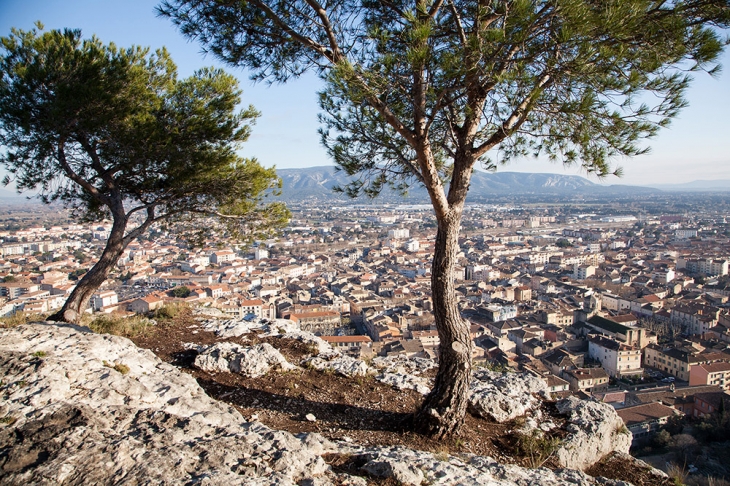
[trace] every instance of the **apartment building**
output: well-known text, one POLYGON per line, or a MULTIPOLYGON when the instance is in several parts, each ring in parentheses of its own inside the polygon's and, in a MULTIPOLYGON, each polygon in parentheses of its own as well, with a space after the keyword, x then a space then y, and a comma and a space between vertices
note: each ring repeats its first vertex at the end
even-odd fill
POLYGON ((578 369, 566 370, 563 373, 562 378, 568 382, 570 391, 582 391, 587 393, 603 391, 606 391, 608 387, 609 377, 605 370, 601 368, 576 368, 578 369))
POLYGON ((719 323, 720 309, 715 307, 693 302, 680 303, 670 310, 670 320, 672 324, 679 324, 685 332, 695 335, 701 335, 707 332, 711 328, 719 323))
POLYGON ((679 379, 685 381, 690 381, 691 370, 694 366, 725 361, 730 361, 730 355, 719 352, 700 353, 696 350, 688 348, 678 347, 664 347, 654 344, 650 344, 644 350, 644 366, 655 368, 679 379))
POLYGON ((635 347, 624 344, 614 339, 607 338, 602 336, 593 335, 588 337, 589 347, 589 357, 600 362, 603 368, 610 377, 619 378, 626 376, 640 376, 644 373, 641 364, 641 350, 635 347))
POLYGON ((726 391, 730 391, 730 362, 713 362, 715 363, 699 364, 690 368, 690 377, 689 382, 690 386, 709 385, 715 385, 726 391))
POLYGON ((332 335, 336 328, 340 327, 341 323, 341 318, 339 313, 334 311, 321 311, 317 312, 310 312, 292 313, 288 318, 297 323, 303 331, 308 331, 320 335, 332 335))
POLYGON ((642 349, 651 342, 648 338, 646 329, 635 327, 617 322, 608 318, 594 315, 585 324, 589 328, 599 333, 617 340, 631 346, 635 346, 642 349))

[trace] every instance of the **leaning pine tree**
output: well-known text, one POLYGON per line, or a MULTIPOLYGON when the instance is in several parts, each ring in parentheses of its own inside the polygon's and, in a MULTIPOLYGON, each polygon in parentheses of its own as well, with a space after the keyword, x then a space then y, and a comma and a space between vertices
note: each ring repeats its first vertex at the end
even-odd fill
POLYGON ((688 70, 715 72, 713 64, 724 45, 717 31, 728 27, 730 6, 726 0, 328 0, 322 3, 317 0, 163 0, 158 12, 171 18, 181 31, 226 62, 253 70, 253 79, 283 82, 313 68, 327 82, 320 98, 324 112, 322 138, 337 166, 356 179, 344 189, 349 193, 374 195, 388 185, 402 190, 421 183, 428 191, 438 225, 432 269, 433 307, 440 340, 438 376, 416 419, 415 427, 437 438, 458 431, 464 419, 471 368, 469 327, 460 316, 453 288, 459 229, 472 172, 477 165, 490 169, 518 156, 543 154, 561 163, 578 165, 600 177, 619 172, 611 167, 611 158, 645 153, 640 142, 664 127, 685 103, 683 93, 689 84, 688 70))
POLYGON ((204 238, 216 230, 243 240, 267 235, 285 222, 289 214, 281 203, 264 203, 265 196, 278 190, 280 182, 274 170, 261 167, 255 160, 240 158, 234 150, 249 136, 250 124, 258 114, 252 107, 237 112, 240 95, 236 79, 218 69, 203 69, 186 79, 177 79, 176 67, 164 49, 152 54, 139 46, 121 50, 112 44, 104 46, 98 39, 82 40, 80 32, 72 30, 46 32, 13 30, 10 36, 1 38, 0 62, 0 162, 10 173, 4 184, 14 182, 18 190, 37 189, 44 203, 59 201, 72 209, 74 215, 83 221, 112 220, 112 229, 99 261, 83 276, 61 309, 50 319, 77 322, 91 297, 108 276, 126 247, 155 224, 173 224, 191 237, 204 238))

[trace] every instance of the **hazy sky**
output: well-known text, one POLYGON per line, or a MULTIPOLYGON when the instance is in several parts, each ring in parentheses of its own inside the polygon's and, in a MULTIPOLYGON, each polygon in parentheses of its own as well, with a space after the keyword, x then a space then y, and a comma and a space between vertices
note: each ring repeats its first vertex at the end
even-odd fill
MULTIPOLYGON (((633 159, 617 160, 626 173, 622 179, 611 177, 604 183, 637 185, 663 183, 678 183, 700 180, 730 179, 730 54, 726 52, 721 60, 726 70, 716 79, 702 73, 696 74, 688 98, 690 104, 671 125, 651 142, 652 153, 633 159)), ((187 41, 178 33, 169 20, 156 17, 154 10, 158 0, 0 0, 0 35, 6 36, 12 26, 27 30, 39 19, 47 30, 58 28, 80 28, 86 38, 94 34, 105 43, 113 42, 125 47, 135 44, 156 48, 164 46, 169 50, 183 77, 201 66, 220 65, 212 56, 203 56, 199 45, 187 41)), ((293 168, 332 164, 319 143, 317 113, 318 78, 310 76, 282 85, 267 87, 262 84, 252 85, 243 69, 222 66, 241 80, 244 104, 253 104, 262 114, 253 130, 252 137, 245 146, 243 155, 257 157, 263 165, 281 168, 293 168)), ((512 163, 499 169, 505 171, 567 173, 584 175, 576 168, 569 168, 543 161, 530 159, 512 163)))

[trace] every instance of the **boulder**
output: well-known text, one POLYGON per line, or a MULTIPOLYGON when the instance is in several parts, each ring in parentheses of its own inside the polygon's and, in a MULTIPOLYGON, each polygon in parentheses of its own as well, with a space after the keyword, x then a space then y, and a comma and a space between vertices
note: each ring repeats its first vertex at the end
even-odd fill
POLYGON ((273 367, 286 371, 298 368, 289 363, 280 352, 268 343, 263 343, 248 347, 228 342, 221 342, 207 347, 196 356, 194 365, 199 369, 210 372, 229 372, 238 373, 248 377, 254 378, 262 376, 269 372, 273 367))
POLYGON ((364 465, 362 469, 374 476, 384 478, 393 478, 403 485, 419 486, 423 483, 424 477, 423 472, 411 464, 397 460, 397 459, 386 458, 379 460, 371 460, 364 465))
POLYGON ((204 330, 215 333, 218 336, 222 338, 228 338, 237 337, 263 328, 263 325, 260 320, 256 319, 252 320, 238 319, 208 319, 203 322, 202 326, 204 330))
POLYGON ((298 330, 289 330, 280 336, 281 337, 287 339, 292 339, 297 340, 306 344, 309 344, 313 346, 312 354, 327 354, 333 352, 333 348, 324 340, 310 332, 304 331, 296 329, 298 330))
POLYGON ((380 478, 393 479, 402 484, 416 485, 427 484, 441 485, 506 486, 563 486, 567 485, 580 486, 631 486, 627 483, 603 478, 594 478, 580 471, 564 469, 552 470, 545 468, 530 469, 510 464, 503 464, 489 457, 483 456, 470 456, 458 457, 415 450, 399 447, 386 447, 364 448, 355 447, 346 452, 355 463, 363 464, 360 468, 371 475, 380 478))
POLYGON ((567 423, 564 427, 569 433, 555 454, 562 467, 584 470, 610 453, 617 452, 628 454, 632 439, 631 434, 625 426, 613 407, 604 403, 585 400, 581 400, 575 397, 568 397, 557 402, 556 406, 559 413, 567 416, 567 423))
POLYGON ((386 372, 375 376, 376 380, 388 385, 392 386, 400 390, 413 390, 425 396, 430 392, 433 383, 429 379, 408 374, 398 373, 390 373, 386 372))
POLYGON ((372 367, 387 373, 419 375, 431 369, 437 368, 437 363, 430 359, 413 357, 408 357, 404 355, 393 355, 395 356, 377 357, 372 360, 372 367))
POLYGON ((484 418, 490 418, 498 422, 502 423, 524 415, 538 408, 541 404, 541 400, 538 395, 547 396, 548 388, 545 381, 529 373, 507 372, 494 372, 487 370, 478 370, 473 373, 470 388, 469 407, 472 412, 484 418))
POLYGON ((321 353, 317 355, 306 359, 301 362, 302 366, 313 368, 320 371, 331 371, 347 377, 364 376, 368 373, 368 367, 366 363, 360 360, 335 352, 321 353))

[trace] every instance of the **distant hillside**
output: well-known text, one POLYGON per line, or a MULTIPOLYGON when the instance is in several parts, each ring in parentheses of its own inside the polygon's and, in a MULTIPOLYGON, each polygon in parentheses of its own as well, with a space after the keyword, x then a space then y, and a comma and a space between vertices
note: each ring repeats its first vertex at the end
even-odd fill
MULTIPOLYGON (((477 171, 472 178, 469 196, 470 202, 492 196, 515 195, 541 195, 622 194, 638 194, 659 191, 644 187, 619 185, 603 186, 576 175, 506 172, 488 173, 477 171)), ((283 190, 282 199, 289 201, 298 201, 306 199, 336 201, 347 201, 344 195, 331 192, 334 186, 345 186, 350 180, 343 172, 337 172, 332 165, 299 169, 281 169, 277 171, 283 181, 283 190)), ((427 197, 425 190, 419 187, 410 191, 406 200, 410 202, 425 201, 427 197)), ((385 199, 397 198, 402 200, 399 195, 385 193, 385 199)))
POLYGON ((651 187, 666 191, 700 192, 725 192, 730 191, 730 180, 697 180, 695 181, 679 184, 652 184, 651 187))
POLYGON ((40 204, 40 201, 36 200, 29 200, 24 193, 23 195, 17 193, 15 190, 6 188, 0 186, 0 204, 11 205, 11 206, 33 204, 40 204))

